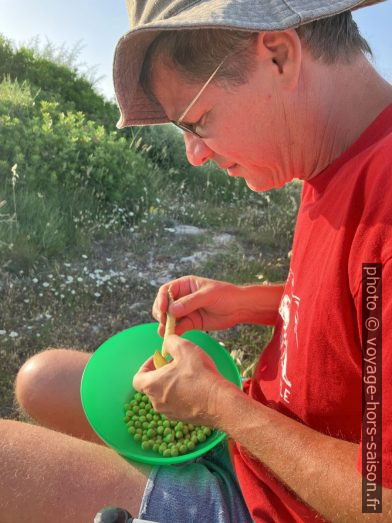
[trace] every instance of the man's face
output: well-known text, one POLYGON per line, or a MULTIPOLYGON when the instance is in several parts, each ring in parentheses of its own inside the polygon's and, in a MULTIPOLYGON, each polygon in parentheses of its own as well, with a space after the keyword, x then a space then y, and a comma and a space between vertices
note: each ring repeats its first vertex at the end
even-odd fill
MULTIPOLYGON (((193 165, 201 165, 210 159, 226 171, 229 176, 238 176, 244 178, 250 189, 258 192, 282 186, 294 177, 289 153, 293 144, 287 124, 288 112, 287 101, 283 97, 274 64, 259 60, 254 72, 249 75, 247 83, 236 87, 209 85, 184 118, 184 122, 193 124, 198 122, 197 131, 202 138, 184 132, 184 138, 188 160, 193 165)), ((154 67, 152 81, 153 92, 165 111, 169 119, 175 120, 179 117, 199 91, 204 83, 189 85, 175 68, 158 61, 154 67)))

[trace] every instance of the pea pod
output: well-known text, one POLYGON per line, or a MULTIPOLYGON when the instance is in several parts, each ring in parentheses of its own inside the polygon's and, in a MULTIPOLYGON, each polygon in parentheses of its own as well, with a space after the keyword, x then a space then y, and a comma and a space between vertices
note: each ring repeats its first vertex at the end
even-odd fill
MULTIPOLYGON (((164 337, 161 353, 159 351, 155 351, 153 358, 153 362, 156 369, 160 368, 167 364, 166 358, 168 355, 164 348, 164 344, 165 340, 169 335, 174 334, 175 330, 175 317, 167 311, 167 316, 166 321, 164 337)), ((168 297, 169 305, 174 302, 174 301, 170 288, 168 291, 168 297)))
POLYGON ((159 351, 155 351, 153 357, 153 362, 156 369, 160 368, 167 364, 169 364, 168 363, 159 351))

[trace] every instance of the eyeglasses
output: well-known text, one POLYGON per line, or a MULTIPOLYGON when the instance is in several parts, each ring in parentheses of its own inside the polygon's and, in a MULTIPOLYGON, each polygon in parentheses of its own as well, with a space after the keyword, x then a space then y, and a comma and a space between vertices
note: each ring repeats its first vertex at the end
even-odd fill
POLYGON ((187 124, 182 121, 186 115, 197 101, 206 88, 210 83, 213 79, 218 71, 225 61, 227 57, 227 55, 218 65, 206 82, 198 93, 193 99, 178 119, 179 120, 171 120, 171 124, 172 123, 179 128, 184 131, 200 138, 202 137, 197 133, 195 129, 198 124, 187 124))

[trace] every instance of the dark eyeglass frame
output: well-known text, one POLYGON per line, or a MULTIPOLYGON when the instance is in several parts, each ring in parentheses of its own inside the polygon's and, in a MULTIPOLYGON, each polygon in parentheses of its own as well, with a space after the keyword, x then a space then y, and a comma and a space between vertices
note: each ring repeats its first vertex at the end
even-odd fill
POLYGON ((193 106, 210 83, 227 58, 227 55, 218 65, 211 75, 207 80, 200 90, 190 103, 185 110, 177 120, 171 120, 170 122, 174 125, 179 128, 183 131, 191 134, 199 138, 203 138, 200 134, 196 132, 195 128, 197 124, 188 124, 182 121, 186 115, 193 106))

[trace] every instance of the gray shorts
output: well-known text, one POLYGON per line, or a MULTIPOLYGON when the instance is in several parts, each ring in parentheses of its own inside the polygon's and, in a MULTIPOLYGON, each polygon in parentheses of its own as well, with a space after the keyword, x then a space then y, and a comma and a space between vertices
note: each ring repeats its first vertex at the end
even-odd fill
POLYGON ((158 466, 153 468, 147 482, 140 509, 139 518, 161 523, 253 523, 249 513, 239 487, 229 456, 226 440, 206 454, 196 459, 182 464, 167 466, 158 466))

